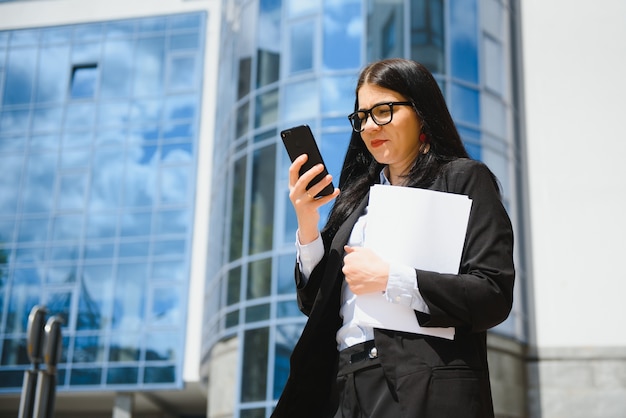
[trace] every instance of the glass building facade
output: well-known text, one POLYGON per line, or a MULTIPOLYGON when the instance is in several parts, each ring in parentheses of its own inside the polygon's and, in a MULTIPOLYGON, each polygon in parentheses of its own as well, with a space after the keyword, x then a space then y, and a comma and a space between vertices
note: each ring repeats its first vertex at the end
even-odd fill
POLYGON ((33 305, 46 305, 49 314, 63 317, 63 351, 58 373, 58 390, 117 390, 149 388, 181 388, 193 217, 205 34, 206 13, 183 14, 0 32, 0 159, 3 168, 0 185, 0 392, 15 392, 21 388, 24 369, 30 368, 26 350, 27 319, 33 305))
MULTIPOLYGON (((220 342, 236 338, 239 344, 234 416, 257 418, 269 416, 289 373, 289 356, 306 319, 297 309, 293 279, 296 221, 288 196, 287 169, 290 163, 277 134, 283 129, 302 124, 310 124, 330 171, 337 179, 351 131, 346 117, 354 107, 354 88, 359 71, 367 62, 388 57, 408 57, 424 63, 436 76, 469 153, 489 165, 501 182, 504 200, 516 229, 519 222, 517 195, 517 146, 511 23, 517 20, 507 0, 318 0, 305 2, 297 0, 240 1, 223 14, 221 41, 219 108, 214 149, 214 180, 211 217, 211 246, 206 292, 203 343, 204 361, 209 361, 211 350, 220 342)), ((514 309, 509 319, 493 331, 518 342, 525 340, 525 323, 519 284, 514 309)), ((524 280, 524 268, 518 268, 518 283, 524 280)))

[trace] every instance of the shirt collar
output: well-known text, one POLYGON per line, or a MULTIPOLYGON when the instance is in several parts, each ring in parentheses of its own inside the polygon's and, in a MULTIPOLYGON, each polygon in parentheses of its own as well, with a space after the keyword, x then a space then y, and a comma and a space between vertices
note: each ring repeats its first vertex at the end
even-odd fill
POLYGON ((381 171, 379 175, 380 184, 383 185, 391 185, 390 180, 386 177, 385 172, 386 165, 381 171))

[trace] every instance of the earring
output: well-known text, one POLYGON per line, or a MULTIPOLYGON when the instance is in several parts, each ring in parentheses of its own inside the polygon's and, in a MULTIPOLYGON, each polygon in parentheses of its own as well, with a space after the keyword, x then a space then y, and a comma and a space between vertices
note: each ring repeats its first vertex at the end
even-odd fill
POLYGON ((428 143, 429 142, 428 138, 426 134, 422 132, 419 136, 419 138, 420 142, 424 143, 428 143))

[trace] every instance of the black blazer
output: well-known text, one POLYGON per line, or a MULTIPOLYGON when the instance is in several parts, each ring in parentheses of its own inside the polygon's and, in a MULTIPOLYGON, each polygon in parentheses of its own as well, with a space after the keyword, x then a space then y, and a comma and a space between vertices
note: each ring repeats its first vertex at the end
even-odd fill
MULTIPOLYGON (((473 199, 464 247, 458 274, 443 274, 416 269, 420 291, 430 310, 430 314, 415 312, 420 325, 427 327, 456 327, 455 339, 451 341, 435 337, 378 329, 373 332, 383 370, 396 392, 405 417, 431 418, 458 417, 488 418, 494 415, 492 403, 487 361, 486 330, 505 320, 512 306, 514 277, 512 226, 502 203, 492 174, 484 164, 470 159, 459 159, 447 164, 430 189, 466 195, 473 199)), ((344 223, 330 242, 325 241, 325 255, 304 285, 296 267, 296 282, 299 307, 309 318, 291 356, 289 377, 272 417, 281 418, 320 418, 332 416, 338 403, 335 385, 338 357, 336 333, 342 323, 339 313, 341 298, 343 248, 355 223, 367 205, 367 197, 344 223)))

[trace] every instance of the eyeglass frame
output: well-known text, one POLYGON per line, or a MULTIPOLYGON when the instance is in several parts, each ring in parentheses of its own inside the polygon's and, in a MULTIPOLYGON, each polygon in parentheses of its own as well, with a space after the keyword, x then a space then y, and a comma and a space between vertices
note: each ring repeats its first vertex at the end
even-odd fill
POLYGON ((392 121, 393 117, 393 106, 411 106, 415 109, 414 103, 410 101, 393 101, 391 102, 387 102, 379 103, 373 106, 369 109, 363 110, 358 110, 352 113, 347 116, 354 132, 360 133, 364 131, 364 126, 370 116, 376 125, 381 126, 388 124, 392 121), (383 106, 386 105, 390 107, 390 115, 389 120, 383 123, 379 123, 373 115, 372 110, 380 106, 383 106), (353 119, 360 113, 365 113, 365 117, 361 123, 361 128, 359 131, 355 128, 353 119))

